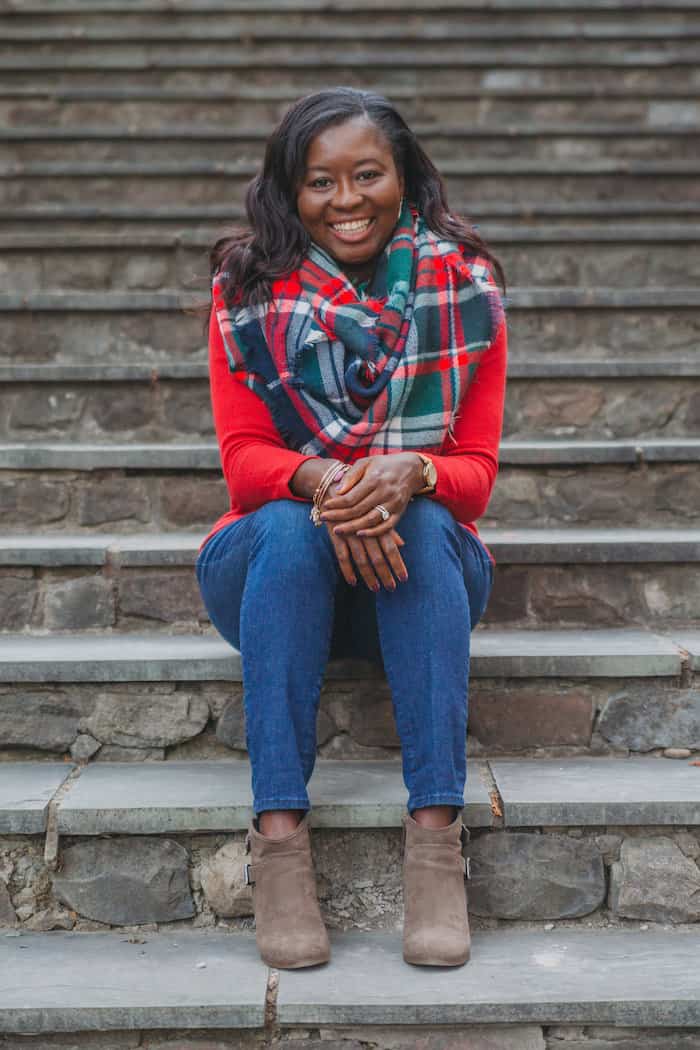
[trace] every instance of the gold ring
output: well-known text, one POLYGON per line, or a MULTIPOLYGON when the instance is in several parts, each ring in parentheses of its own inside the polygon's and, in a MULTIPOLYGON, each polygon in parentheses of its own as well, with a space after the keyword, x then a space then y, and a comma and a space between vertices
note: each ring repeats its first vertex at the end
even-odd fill
POLYGON ((390 518, 390 513, 383 505, 379 505, 374 508, 381 514, 382 521, 386 521, 390 518))

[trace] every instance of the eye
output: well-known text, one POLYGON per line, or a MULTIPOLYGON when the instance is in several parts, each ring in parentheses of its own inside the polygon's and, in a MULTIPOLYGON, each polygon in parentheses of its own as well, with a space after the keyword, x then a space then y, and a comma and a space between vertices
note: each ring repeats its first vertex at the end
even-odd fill
POLYGON ((378 177, 380 174, 379 172, 372 170, 360 172, 359 177, 360 179, 364 179, 364 181, 369 181, 374 178, 378 177))
POLYGON ((321 189, 325 188, 324 183, 327 184, 331 181, 326 177, 318 177, 310 183, 312 188, 317 188, 321 189))

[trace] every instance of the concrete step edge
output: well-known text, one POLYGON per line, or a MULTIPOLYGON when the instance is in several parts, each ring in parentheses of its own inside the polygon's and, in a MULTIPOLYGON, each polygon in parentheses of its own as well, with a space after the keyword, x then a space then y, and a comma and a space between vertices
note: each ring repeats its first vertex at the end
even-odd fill
MULTIPOLYGON (((201 635, 140 633, 118 634, 75 632, 67 635, 9 633, 0 635, 0 682, 228 681, 242 681, 240 654, 213 632, 201 635)), ((477 628, 472 635, 470 674, 476 677, 594 678, 605 677, 677 677, 685 667, 700 669, 700 633, 686 628, 669 629, 665 635, 637 628, 524 630, 516 629, 477 628)), ((331 678, 383 679, 379 668, 356 661, 340 661, 329 663, 328 674, 331 678)))
MULTIPOLYGON (((700 561, 700 529, 624 528, 592 528, 570 526, 561 528, 480 528, 480 534, 499 564, 593 564, 694 563, 700 561)), ((0 534, 0 566, 58 567, 63 566, 177 567, 194 565, 204 532, 171 532, 118 535, 69 533, 28 535, 0 534)))
MULTIPOLYGON (((623 309, 692 309, 700 307, 700 289, 690 286, 686 288, 655 286, 646 288, 620 289, 601 287, 584 288, 575 286, 525 287, 510 287, 503 297, 504 305, 519 310, 558 309, 566 310, 623 309)), ((202 305, 202 297, 210 293, 202 278, 202 291, 195 292, 167 289, 155 292, 91 291, 60 290, 25 293, 18 291, 0 292, 0 312, 99 312, 180 311, 202 305)))
POLYGON ((406 1024, 409 1039, 447 1031, 445 1025, 481 1025, 484 1039, 504 1031, 532 1046, 543 1036, 537 1025, 572 1024, 686 1028, 700 1025, 700 982, 697 965, 697 934, 686 931, 586 930, 526 931, 507 929, 475 932, 468 968, 414 967, 404 962, 399 932, 331 932, 331 962, 326 966, 297 970, 269 971, 259 958, 253 933, 183 931, 128 938, 122 933, 31 933, 0 939, 1 966, 14 977, 0 1007, 0 1031, 10 1034, 176 1028, 180 1034, 199 1029, 261 1029, 265 1026, 355 1025, 357 1039, 374 1024, 395 1031, 406 1024), (497 1025, 525 1026, 505 1030, 497 1025))
MULTIPOLYGON (((108 469, 135 469, 151 471, 220 471, 219 449, 215 442, 122 442, 100 443, 76 442, 37 442, 0 442, 0 470, 66 470, 89 471, 108 469)), ((653 462, 700 462, 700 438, 645 438, 573 441, 568 439, 519 441, 505 440, 500 445, 499 459, 501 464, 531 467, 584 464, 637 464, 653 462)))
MULTIPOLYGON (((0 364, 0 383, 58 383, 153 382, 159 380, 208 380, 208 365, 205 359, 195 361, 171 361, 141 362, 103 365, 86 363, 46 364, 0 364)), ((508 378, 512 380, 561 379, 613 379, 653 377, 661 378, 700 377, 700 357, 651 360, 606 358, 602 360, 583 359, 535 360, 520 360, 512 354, 508 362, 508 378)))
MULTIPOLYGON (((0 764, 0 834, 40 834, 47 830, 49 807, 55 797, 56 832, 65 835, 135 834, 146 835, 232 831, 248 828, 252 815, 251 770, 247 759, 218 759, 214 761, 98 762, 80 766, 55 762, 5 762, 0 764)), ((563 759, 547 758, 470 759, 465 796, 464 823, 472 827, 522 828, 526 827, 695 826, 700 825, 700 774, 692 763, 657 757, 568 757, 563 759)), ((362 761, 317 759, 309 786, 312 826, 324 828, 387 828, 399 826, 406 809, 406 792, 399 759, 362 761)))
MULTIPOLYGON (((18 142, 23 145, 38 142, 151 142, 156 141, 173 142, 211 140, 226 142, 238 142, 242 140, 255 140, 266 143, 274 124, 230 127, 192 123, 148 128, 135 128, 122 125, 66 126, 18 125, 0 128, 0 142, 18 142)), ((417 121, 413 125, 414 132, 421 137, 448 137, 452 139, 548 138, 559 137, 584 138, 697 138, 700 132, 694 125, 669 123, 659 127, 629 122, 624 124, 602 123, 593 124, 544 122, 480 126, 417 121)))

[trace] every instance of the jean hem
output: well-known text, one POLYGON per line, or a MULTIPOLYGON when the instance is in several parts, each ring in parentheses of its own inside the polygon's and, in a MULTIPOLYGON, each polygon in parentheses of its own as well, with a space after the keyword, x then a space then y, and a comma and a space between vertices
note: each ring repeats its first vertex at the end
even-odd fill
POLYGON ((460 809, 464 807, 465 803, 463 796, 455 793, 444 793, 440 794, 425 795, 414 798, 409 798, 407 805, 409 812, 416 809, 441 805, 457 806, 460 809))
POLYGON ((264 798, 255 802, 254 807, 254 811, 256 815, 265 810, 273 810, 302 809, 307 810, 311 808, 310 803, 307 799, 296 799, 292 798, 276 799, 272 798, 268 799, 264 798))

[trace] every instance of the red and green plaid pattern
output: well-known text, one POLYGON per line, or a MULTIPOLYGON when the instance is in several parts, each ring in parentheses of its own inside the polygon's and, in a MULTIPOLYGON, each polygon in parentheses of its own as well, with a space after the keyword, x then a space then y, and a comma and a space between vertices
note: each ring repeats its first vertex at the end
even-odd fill
POLYGON ((264 399, 286 444, 303 453, 351 461, 359 456, 414 449, 439 452, 482 355, 493 340, 503 315, 503 306, 486 258, 464 256, 457 244, 439 239, 412 208, 405 204, 394 233, 379 260, 368 298, 363 300, 332 258, 314 244, 299 270, 273 284, 272 301, 259 306, 227 308, 222 298, 219 273, 213 280, 213 299, 230 370, 245 373, 245 383, 264 399))

